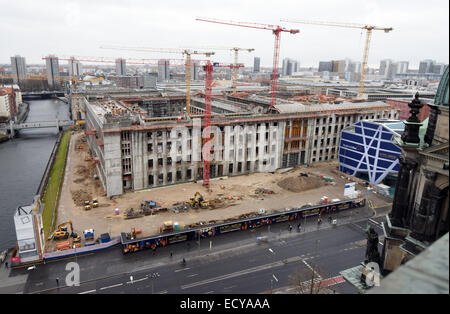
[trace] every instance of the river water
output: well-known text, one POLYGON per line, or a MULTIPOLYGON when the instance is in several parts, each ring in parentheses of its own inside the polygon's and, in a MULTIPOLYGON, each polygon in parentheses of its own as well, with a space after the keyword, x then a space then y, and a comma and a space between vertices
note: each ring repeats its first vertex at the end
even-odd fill
MULTIPOLYGON (((14 246, 16 242, 16 239, 13 216, 18 206, 31 204, 34 196, 38 188, 53 147, 57 138, 57 132, 56 128, 47 128, 43 129, 21 130, 16 138, 0 144, 0 252, 4 249, 14 246)), ((45 100, 37 100, 27 101, 30 105, 30 110, 26 122, 47 121, 53 121, 57 119, 65 120, 69 119, 69 106, 65 103, 58 100, 50 99, 45 100)))

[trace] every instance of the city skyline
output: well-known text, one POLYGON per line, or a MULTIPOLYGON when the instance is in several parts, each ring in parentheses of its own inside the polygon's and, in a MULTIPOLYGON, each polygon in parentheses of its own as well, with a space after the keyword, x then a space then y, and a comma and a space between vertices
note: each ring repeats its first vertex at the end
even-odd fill
MULTIPOLYGON (((50 0, 37 3, 24 1, 17 3, 5 3, 3 12, 15 12, 0 19, 2 36, 11 46, 6 45, 0 53, 0 63, 7 63, 11 56, 20 55, 27 59, 27 64, 43 63, 42 57, 49 54, 135 58, 174 58, 174 56, 157 53, 143 53, 128 51, 112 51, 100 49, 100 45, 144 46, 151 47, 180 47, 213 45, 251 47, 256 49, 252 54, 241 54, 239 60, 247 66, 252 66, 254 56, 261 57, 261 67, 271 67, 273 55, 273 36, 268 32, 249 29, 236 29, 236 27, 195 21, 195 17, 204 16, 224 19, 282 25, 287 28, 300 29, 300 34, 282 34, 280 60, 287 58, 298 60, 303 67, 317 67, 322 60, 347 58, 361 62, 366 33, 359 30, 280 22, 280 18, 318 20, 355 23, 366 23, 395 28, 391 33, 376 32, 372 35, 368 66, 376 69, 382 59, 407 60, 411 69, 417 69, 421 60, 430 58, 442 63, 448 63, 448 49, 441 48, 448 46, 448 2, 440 0, 428 1, 427 3, 398 1, 392 3, 383 0, 360 4, 355 1, 337 2, 321 1, 320 9, 317 2, 305 1, 300 5, 295 1, 269 1, 262 6, 253 1, 209 4, 198 1, 186 5, 179 1, 173 1, 169 4, 137 2, 126 7, 118 1, 98 2, 78 1, 55 2, 50 0), (434 22, 424 27, 415 22, 424 16, 434 22), (61 13, 56 16, 50 14, 49 7, 61 13), (127 23, 113 22, 126 16, 127 23), (28 48, 31 44, 34 48, 32 53, 28 48), (428 51, 433 51, 436 55, 430 56, 428 51), (41 40, 44 33, 47 40, 41 40), (241 8, 236 12, 236 5, 241 8)), ((232 52, 217 51, 211 60, 233 63, 232 52)))

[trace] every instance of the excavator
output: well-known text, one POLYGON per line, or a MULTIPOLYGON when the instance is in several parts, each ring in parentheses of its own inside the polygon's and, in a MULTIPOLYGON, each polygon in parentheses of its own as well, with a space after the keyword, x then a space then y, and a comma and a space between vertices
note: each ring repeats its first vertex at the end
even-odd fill
POLYGON ((209 202, 204 200, 203 196, 198 192, 196 192, 194 196, 194 198, 190 198, 189 203, 189 205, 193 208, 208 208, 209 206, 209 202))
POLYGON ((77 233, 74 233, 73 224, 72 226, 72 221, 68 221, 68 222, 63 223, 58 226, 56 231, 52 234, 52 238, 55 240, 67 239, 69 236, 73 238, 73 242, 80 242, 81 238, 77 233), (67 226, 70 225, 71 231, 70 235, 68 231, 67 230, 67 226))

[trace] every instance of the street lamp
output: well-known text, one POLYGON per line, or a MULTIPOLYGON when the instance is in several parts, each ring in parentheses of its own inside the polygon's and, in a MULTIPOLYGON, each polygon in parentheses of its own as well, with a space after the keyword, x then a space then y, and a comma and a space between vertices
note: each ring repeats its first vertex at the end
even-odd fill
POLYGON ((152 285, 152 294, 154 294, 154 279, 159 278, 160 276, 158 272, 155 272, 149 275, 151 279, 152 285))
MULTIPOLYGON (((273 264, 272 266, 272 276, 271 281, 270 279, 271 285, 271 289, 270 287, 271 294, 273 290, 273 280, 272 278, 276 278, 274 274, 273 264)), ((272 254, 273 258, 274 261, 275 253, 270 247, 269 249, 268 249, 271 254, 272 254)))

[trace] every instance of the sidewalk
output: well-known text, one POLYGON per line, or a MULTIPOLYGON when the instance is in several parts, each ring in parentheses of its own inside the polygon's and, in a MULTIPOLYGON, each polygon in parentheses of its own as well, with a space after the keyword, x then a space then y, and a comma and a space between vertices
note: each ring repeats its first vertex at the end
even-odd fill
MULTIPOLYGON (((22 294, 29 274, 20 274, 19 272, 15 271, 12 272, 9 264, 7 269, 4 263, 0 267, 0 294, 22 294)), ((5 260, 6 261, 10 261, 11 255, 9 252, 5 260)))
MULTIPOLYGON (((207 259, 220 260, 220 256, 231 254, 238 254, 241 250, 249 251, 257 249, 262 245, 273 245, 274 242, 307 234, 320 230, 327 230, 335 228, 328 220, 328 215, 323 215, 321 225, 317 226, 317 217, 312 217, 301 221, 301 232, 297 232, 297 225, 301 220, 279 223, 255 229, 251 231, 230 233, 210 238, 200 238, 200 248, 197 241, 185 242, 168 246, 164 248, 159 248, 152 254, 151 250, 144 252, 136 253, 136 259, 129 259, 128 262, 118 265, 117 269, 108 274, 100 274, 82 282, 81 284, 88 282, 129 273, 151 269, 168 265, 179 264, 182 258, 186 258, 188 264, 207 258, 207 259), (259 236, 264 236, 268 238, 268 243, 261 243, 256 240, 259 236), (291 232, 287 227, 290 223, 293 228, 291 232), (170 252, 173 252, 173 258, 170 257, 170 252)), ((337 226, 368 219, 374 216, 374 212, 366 206, 365 208, 354 209, 352 212, 342 212, 333 216, 337 221, 337 226)), ((49 292, 56 289, 42 286, 39 292, 49 292)), ((23 288, 23 284, 21 287, 11 287, 6 293, 17 293, 12 288, 23 288)), ((101 253, 92 255, 92 258, 101 258, 101 253)), ((110 250, 121 250, 117 247, 110 250)), ((24 276, 23 283, 26 281, 26 276, 24 276)), ((8 284, 13 285, 14 281, 8 284)), ((6 271, 3 267, 2 271, 6 271)), ((22 272, 26 272, 25 268, 22 272)))

